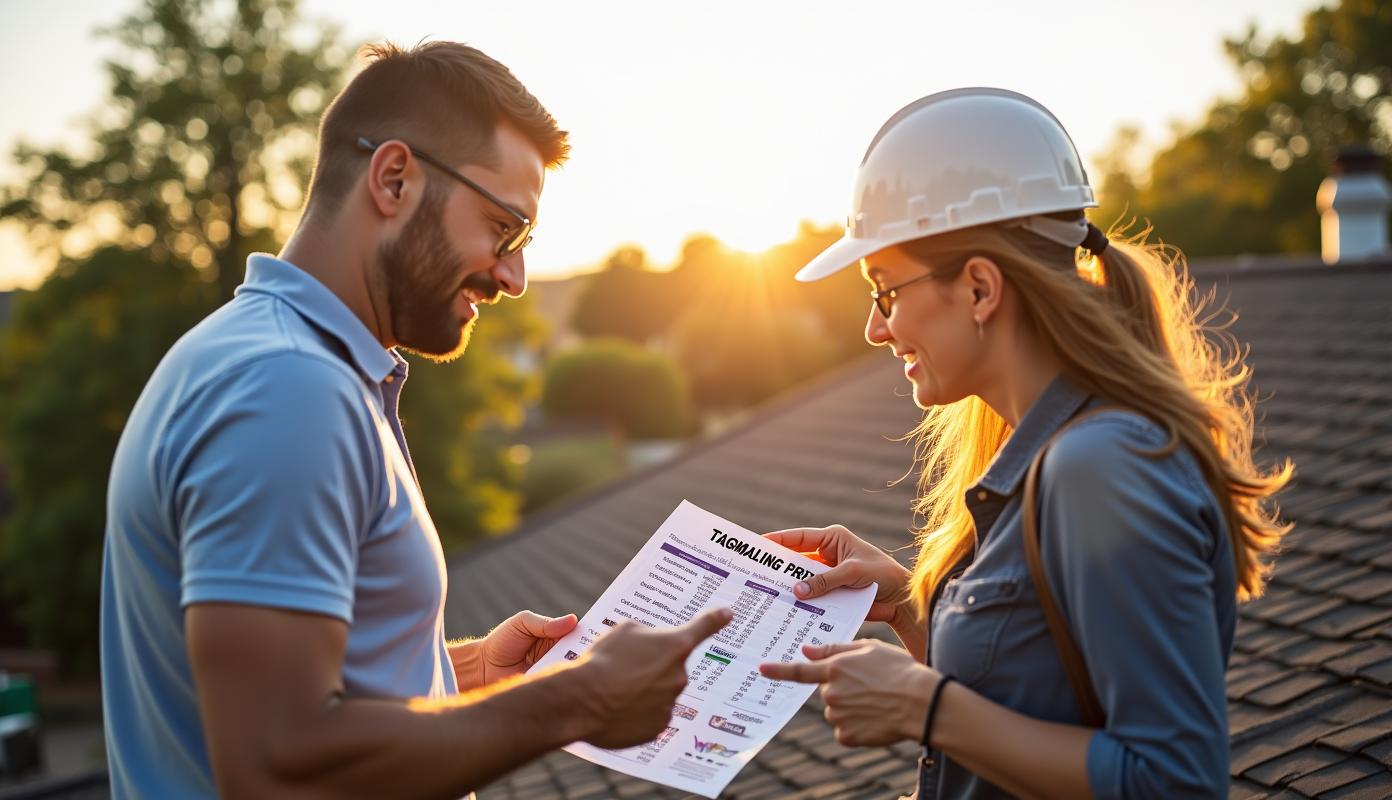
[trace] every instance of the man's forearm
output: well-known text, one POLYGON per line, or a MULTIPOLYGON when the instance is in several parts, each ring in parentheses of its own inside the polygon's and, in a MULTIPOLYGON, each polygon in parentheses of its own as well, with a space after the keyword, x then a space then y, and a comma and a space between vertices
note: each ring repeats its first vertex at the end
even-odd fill
POLYGON ((439 701, 401 701, 348 698, 329 703, 318 717, 279 738, 267 737, 265 757, 269 773, 283 789, 314 788, 335 796, 422 798, 457 798, 554 749, 588 735, 593 722, 579 699, 573 667, 537 677, 505 681, 489 689, 439 701))

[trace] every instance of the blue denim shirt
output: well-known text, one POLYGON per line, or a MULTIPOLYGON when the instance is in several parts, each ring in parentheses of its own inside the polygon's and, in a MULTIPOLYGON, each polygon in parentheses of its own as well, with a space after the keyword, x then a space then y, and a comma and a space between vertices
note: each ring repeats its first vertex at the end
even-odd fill
MULTIPOLYGON (((1087 753, 1087 777, 1094 798, 1227 797, 1229 763, 1224 676, 1236 622, 1235 571, 1223 516, 1193 457, 1183 446, 1161 459, 1142 454, 1165 445, 1167 434, 1142 416, 1118 409, 1082 421, 1053 444, 1042 465, 1040 489, 1041 554, 1050 587, 1080 647, 1108 722, 1092 736, 1087 753)), ((978 533, 973 555, 943 587, 930 617, 930 664, 981 695, 1033 718, 1081 725, 1081 716, 1041 611, 1023 552, 1020 509, 1025 472, 1042 445, 1082 408, 1099 403, 1060 377, 1039 396, 986 473, 965 497, 978 533)), ((919 798, 1003 798, 1011 795, 948 758, 920 774, 919 798)))

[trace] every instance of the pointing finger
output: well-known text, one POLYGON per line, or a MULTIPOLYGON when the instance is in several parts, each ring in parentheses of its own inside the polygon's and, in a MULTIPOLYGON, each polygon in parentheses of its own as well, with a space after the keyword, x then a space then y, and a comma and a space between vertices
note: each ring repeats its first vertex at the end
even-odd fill
POLYGON ((810 659, 816 661, 828 658, 834 655, 859 650, 869 646, 869 641, 862 639, 844 643, 834 643, 822 645, 805 644, 802 648, 804 654, 810 659))
POLYGON ((716 633, 733 619, 733 612, 725 608, 719 608, 704 613, 682 626, 676 629, 682 642, 683 652, 688 652, 703 641, 716 633))
POLYGON ((828 665, 823 662, 793 662, 791 663, 764 663, 759 665, 759 671, 764 677, 774 680, 784 680, 801 683, 823 683, 827 678, 828 665))

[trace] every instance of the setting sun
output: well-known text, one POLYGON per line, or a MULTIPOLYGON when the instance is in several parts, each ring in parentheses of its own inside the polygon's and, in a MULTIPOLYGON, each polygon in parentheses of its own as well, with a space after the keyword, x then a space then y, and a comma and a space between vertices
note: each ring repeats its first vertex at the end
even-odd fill
MULTIPOLYGON (((875 1, 856 4, 718 1, 693 7, 627 2, 532 4, 521 18, 510 6, 393 3, 389 15, 375 2, 310 0, 301 16, 339 23, 350 41, 452 39, 476 45, 510 66, 573 135, 573 159, 548 179, 534 243, 527 252, 527 267, 535 278, 592 270, 621 241, 636 242, 658 265, 671 265, 687 236, 706 231, 737 250, 757 252, 795 237, 800 220, 838 224, 845 220, 853 172, 880 120, 914 98, 959 85, 999 85, 1037 97, 1066 122, 1086 160, 1101 154, 1121 124, 1138 124, 1150 145, 1163 143, 1170 121, 1197 117, 1206 98, 1236 88, 1219 43, 1259 18, 1268 34, 1293 30, 1306 3, 1296 0, 1211 3, 1184 0, 1140 22, 1120 5, 1094 0, 1062 6, 1011 0, 973 5, 875 1), (1103 56, 1123 43, 1124 63, 1103 56)), ((0 124, 0 146, 73 140, 72 121, 88 111, 104 86, 99 61, 110 45, 77 32, 111 23, 120 12, 104 2, 77 3, 60 26, 46 24, 47 5, 24 0, 0 10, 8 35, 0 57, 9 109, 0 124), (55 62, 43 84, 19 79, 39 59, 55 62)), ((49 262, 28 251, 13 226, 0 226, 0 285, 35 285, 49 262)))

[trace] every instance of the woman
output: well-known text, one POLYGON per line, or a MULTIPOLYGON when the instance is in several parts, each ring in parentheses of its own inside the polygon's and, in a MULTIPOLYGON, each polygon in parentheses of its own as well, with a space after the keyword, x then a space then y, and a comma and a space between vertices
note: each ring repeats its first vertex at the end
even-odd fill
POLYGON ((1025 96, 993 89, 963 89, 922 98, 895 115, 877 134, 860 168, 848 235, 798 273, 811 281, 857 263, 875 291, 865 338, 903 358, 916 404, 928 411, 917 432, 921 465, 919 553, 912 572, 843 527, 781 531, 768 536, 793 549, 816 552, 832 568, 796 589, 811 598, 841 586, 879 586, 871 618, 892 624, 904 647, 868 641, 807 649, 808 663, 763 665, 769 678, 821 683, 827 718, 844 745, 882 745, 905 739, 924 742, 918 797, 1226 797, 1229 783, 1224 673, 1233 638, 1236 602, 1261 593, 1266 569, 1262 560, 1283 533, 1268 500, 1290 477, 1290 464, 1264 473, 1251 460, 1252 417, 1242 362, 1207 339, 1183 268, 1140 240, 1112 241, 1085 220, 1083 209, 1096 205, 1073 143, 1050 112, 1025 96), (1026 476, 1040 452, 1034 527, 1024 529, 1026 476), (1028 529, 1039 546, 1033 578, 1024 534, 1028 529), (1045 612, 1050 597, 1060 613, 1053 630, 1045 612), (1065 666, 1070 645, 1081 655, 1071 671, 1065 666))

